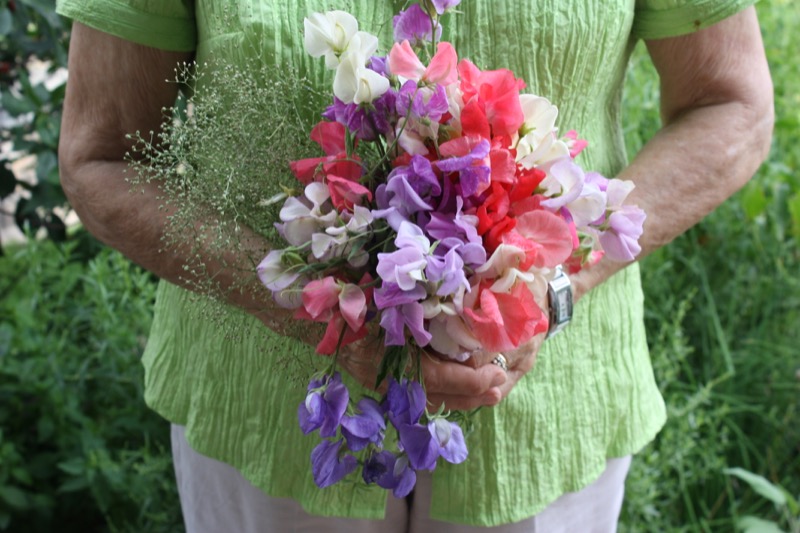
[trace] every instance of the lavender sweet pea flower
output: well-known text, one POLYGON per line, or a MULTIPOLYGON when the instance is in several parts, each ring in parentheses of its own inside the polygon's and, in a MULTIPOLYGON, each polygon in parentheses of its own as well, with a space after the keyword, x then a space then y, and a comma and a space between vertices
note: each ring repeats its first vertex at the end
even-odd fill
POLYGON ((609 229, 601 233, 599 237, 600 244, 609 258, 618 261, 632 261, 641 251, 638 239, 643 231, 643 225, 646 215, 642 209, 632 205, 624 205, 608 216, 607 222, 609 229))
POLYGON ((331 441, 325 440, 315 447, 311 454, 312 472, 313 478, 318 487, 323 488, 333 485, 355 470, 358 465, 356 458, 350 455, 340 457, 339 453, 342 447, 343 439, 336 441, 331 441))
POLYGON ((424 309, 421 303, 416 302, 385 308, 381 315, 380 326, 386 331, 385 342, 385 346, 402 346, 406 344, 405 333, 405 328, 407 327, 419 347, 425 347, 431 340, 431 334, 424 329, 424 309))
POLYGON ((322 380, 312 380, 308 386, 308 393, 305 400, 298 406, 298 418, 300 426, 305 435, 319 429, 321 437, 334 437, 349 401, 349 391, 341 380, 341 376, 337 371, 332 378, 327 376, 322 380))
POLYGON ((381 447, 384 437, 385 423, 383 410, 378 402, 371 398, 363 398, 358 403, 359 413, 353 416, 344 415, 341 420, 342 434, 345 438, 349 449, 353 452, 363 450, 371 443, 381 447))
POLYGON ((430 257, 426 268, 426 274, 428 281, 439 284, 436 294, 439 296, 444 296, 456 294, 462 286, 466 291, 470 290, 470 285, 465 275, 464 268, 464 261, 458 252, 460 250, 456 247, 449 249, 443 258, 435 255, 430 257))
MULTIPOLYGON (((401 12, 393 18, 394 38, 395 42, 401 42, 407 39, 413 47, 424 42, 429 42, 433 40, 433 28, 430 16, 417 4, 413 4, 406 10, 401 12)), ((436 40, 440 40, 442 31, 441 25, 437 25, 436 32, 436 40)))
POLYGON ((457 6, 460 4, 461 0, 430 0, 436 10, 437 14, 441 15, 445 13, 446 10, 457 6))
POLYGON ((393 253, 378 253, 378 263, 376 270, 381 279, 385 282, 397 284, 404 291, 409 291, 415 288, 417 282, 423 280, 423 274, 430 248, 430 242, 419 227, 408 222, 402 222, 394 242, 398 249, 393 253))
POLYGON ((387 183, 379 186, 376 191, 376 200, 379 210, 374 213, 376 217, 386 218, 390 225, 399 232, 402 221, 409 221, 409 217, 416 213, 429 211, 434 208, 433 199, 441 193, 441 186, 431 165, 430 161, 421 156, 413 156, 409 164, 397 167, 391 171, 387 178, 387 183))

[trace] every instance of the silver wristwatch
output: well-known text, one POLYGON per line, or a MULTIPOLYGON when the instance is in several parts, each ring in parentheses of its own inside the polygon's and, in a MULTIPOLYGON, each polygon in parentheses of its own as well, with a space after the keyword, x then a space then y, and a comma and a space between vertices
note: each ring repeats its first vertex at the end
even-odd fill
POLYGON ((549 322, 549 328, 546 338, 550 338, 565 328, 572 318, 573 312, 573 296, 571 283, 568 277, 563 271, 560 265, 556 269, 556 273, 553 279, 548 282, 549 322))

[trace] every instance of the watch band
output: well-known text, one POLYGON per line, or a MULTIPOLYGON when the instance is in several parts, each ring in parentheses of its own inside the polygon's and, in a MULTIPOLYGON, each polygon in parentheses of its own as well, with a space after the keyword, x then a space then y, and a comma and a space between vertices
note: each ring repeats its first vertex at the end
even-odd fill
POLYGON ((573 312, 573 296, 571 282, 560 264, 556 269, 556 274, 548 283, 549 321, 549 327, 546 338, 550 338, 565 328, 572 318, 573 312))

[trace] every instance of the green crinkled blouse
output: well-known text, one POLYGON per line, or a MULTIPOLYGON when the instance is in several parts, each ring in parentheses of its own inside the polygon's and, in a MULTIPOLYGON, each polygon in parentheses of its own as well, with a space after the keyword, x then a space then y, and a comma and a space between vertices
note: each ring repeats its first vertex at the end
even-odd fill
MULTIPOLYGON (((469 438, 470 458, 463 465, 440 464, 434 475, 431 514, 434 519, 484 526, 520 521, 535 514, 565 492, 578 490, 600 476, 608 458, 635 453, 652 439, 665 422, 665 408, 653 377, 643 326, 643 302, 638 265, 632 265, 583 298, 576 307, 574 321, 565 332, 544 344, 536 365, 498 408, 480 410, 475 431, 469 438)), ((235 466, 250 481, 271 496, 293 498, 312 514, 382 519, 387 492, 346 482, 320 491, 312 482, 309 455, 317 439, 302 434, 297 425, 296 409, 306 393, 302 384, 287 386, 286 371, 275 363, 274 352, 296 354, 299 361, 311 361, 309 346, 270 333, 265 336, 262 324, 236 309, 225 309, 226 320, 254 332, 230 341, 224 333, 226 325, 198 313, 193 295, 163 281, 159 287, 154 323, 144 358, 147 403, 171 422, 187 426, 187 439, 197 451, 235 466)), ((755 0, 462 0, 459 14, 446 17, 444 38, 454 44, 459 54, 486 68, 509 68, 527 82, 529 91, 550 98, 560 109, 559 125, 578 130, 591 146, 581 157, 581 165, 613 177, 626 163, 620 120, 620 104, 626 67, 634 41, 681 35, 712 24, 748 6, 755 0)), ((404 0, 196 0, 60 0, 59 13, 116 36, 161 49, 197 52, 197 59, 238 60, 255 42, 264 61, 294 66, 321 87, 329 87, 332 80, 321 61, 307 57, 302 42, 303 18, 312 12, 335 8, 348 10, 358 18, 362 28, 381 35, 384 46, 390 44, 391 16, 405 4, 404 0)))

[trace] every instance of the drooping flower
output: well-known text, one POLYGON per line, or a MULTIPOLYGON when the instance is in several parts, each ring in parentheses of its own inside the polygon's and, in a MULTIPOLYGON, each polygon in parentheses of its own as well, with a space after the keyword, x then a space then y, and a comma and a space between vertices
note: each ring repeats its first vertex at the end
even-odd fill
POLYGON ((322 437, 327 438, 335 436, 349 401, 349 391, 341 380, 341 376, 338 372, 331 376, 326 376, 322 379, 312 380, 308 386, 308 393, 304 401, 298 406, 298 418, 300 426, 304 434, 308 434, 319 429, 322 437))
POLYGON ((393 491, 393 496, 397 498, 403 498, 409 495, 414 488, 416 481, 416 473, 409 463, 408 457, 404 454, 397 456, 388 451, 384 451, 374 455, 370 458, 365 466, 365 481, 368 472, 371 479, 381 487, 385 489, 393 491))
POLYGON ((368 397, 364 397, 358 403, 359 412, 351 416, 347 415, 343 416, 341 421, 342 433, 346 440, 348 448, 352 451, 359 451, 365 449, 370 443, 380 447, 384 439, 385 423, 383 409, 377 401, 368 397))
POLYGON ((334 441, 324 440, 315 447, 311 454, 312 472, 314 481, 318 487, 323 488, 333 485, 355 470, 359 464, 356 458, 351 455, 346 455, 342 456, 340 452, 342 448, 343 440, 334 441))
POLYGON ((616 261, 632 261, 642 251, 638 240, 643 232, 643 224, 646 218, 644 211, 637 206, 629 205, 624 205, 609 215, 607 220, 608 230, 600 233, 599 240, 608 257, 616 261))

